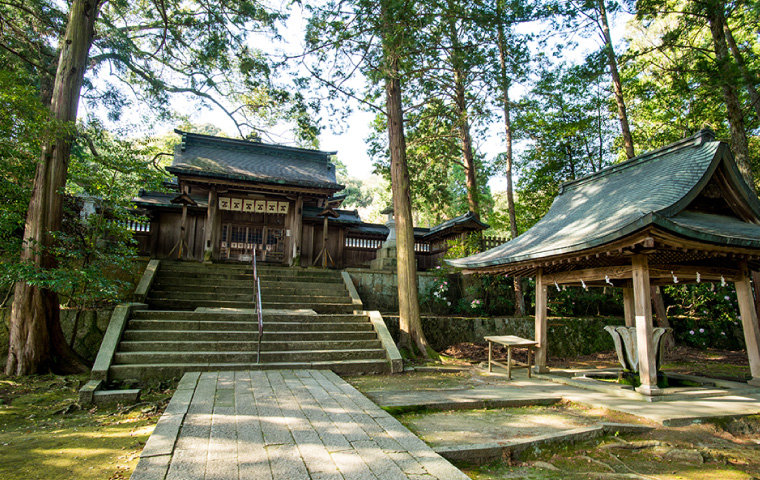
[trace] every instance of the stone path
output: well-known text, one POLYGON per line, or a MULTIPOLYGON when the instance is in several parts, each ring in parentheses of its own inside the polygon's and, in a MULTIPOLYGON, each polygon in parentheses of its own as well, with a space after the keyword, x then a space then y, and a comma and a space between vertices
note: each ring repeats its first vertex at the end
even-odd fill
MULTIPOLYGON (((748 393, 702 398, 689 398, 651 403, 618 395, 578 388, 570 385, 548 381, 550 375, 535 375, 530 379, 523 370, 513 374, 513 380, 502 386, 492 385, 477 387, 424 390, 393 391, 389 390, 367 392, 367 396, 377 404, 386 407, 423 406, 434 409, 450 409, 512 407, 530 404, 553 403, 563 399, 581 404, 602 407, 642 417, 667 426, 681 426, 711 418, 760 414, 760 393, 748 393)), ((487 375, 506 379, 506 373, 495 372, 487 375)))
POLYGON ((324 479, 329 480, 399 479, 454 480, 469 478, 436 453, 401 424, 332 372, 309 370, 260 371, 187 373, 182 379, 174 396, 147 443, 131 480, 265 479, 278 480, 324 479))

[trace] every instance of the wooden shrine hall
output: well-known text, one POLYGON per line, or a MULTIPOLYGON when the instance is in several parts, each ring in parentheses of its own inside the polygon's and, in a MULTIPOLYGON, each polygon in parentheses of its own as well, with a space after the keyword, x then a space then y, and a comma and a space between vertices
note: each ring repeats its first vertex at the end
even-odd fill
POLYGON ((539 344, 536 356, 536 371, 546 371, 547 323, 547 290, 565 285, 584 286, 615 286, 623 289, 626 320, 631 327, 635 324, 641 384, 637 392, 650 396, 663 393, 657 386, 655 356, 652 343, 652 314, 650 286, 706 282, 735 282, 752 379, 748 383, 760 387, 760 333, 749 273, 760 268, 760 202, 744 181, 726 144, 715 140, 713 132, 705 129, 698 134, 563 185, 550 210, 536 225, 514 240, 482 253, 448 262, 466 272, 501 273, 536 277, 535 339, 539 344))
MULTIPOLYGON (((138 213, 146 215, 151 223, 134 229, 140 253, 155 258, 178 258, 200 261, 250 261, 254 249, 260 262, 310 267, 323 251, 327 251, 331 262, 329 266, 339 268, 367 266, 390 232, 387 226, 363 222, 356 211, 339 209, 344 197, 337 194, 345 187, 337 183, 335 168, 330 159, 337 153, 197 134, 175 130, 183 139, 175 150, 173 164, 166 170, 177 178, 170 193, 141 191, 133 201, 138 213)), ((446 241, 489 228, 469 213, 430 228, 414 228, 419 269, 433 268, 446 251, 446 241)))

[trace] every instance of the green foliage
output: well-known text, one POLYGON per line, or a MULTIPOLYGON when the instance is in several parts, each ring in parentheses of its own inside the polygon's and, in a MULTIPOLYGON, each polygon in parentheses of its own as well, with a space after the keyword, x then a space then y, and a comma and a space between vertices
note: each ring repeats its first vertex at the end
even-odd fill
POLYGON ((663 293, 668 304, 668 314, 674 329, 674 333, 676 341, 683 344, 699 347, 721 348, 733 350, 743 348, 741 319, 738 313, 738 303, 735 290, 732 286, 723 286, 710 283, 699 283, 701 284, 667 286, 663 288, 663 293))
POLYGON ((42 141, 49 136, 56 136, 66 131, 64 127, 56 124, 50 120, 48 111, 39 100, 37 88, 30 84, 31 77, 23 72, 0 71, 0 109, 3 113, 0 117, 0 200, 0 258, 13 258, 19 252, 26 213, 31 195, 31 189, 42 141))
POLYGON ((615 124, 609 113, 609 84, 602 75, 601 67, 598 63, 581 66, 545 66, 539 79, 528 96, 523 111, 515 120, 515 128, 529 143, 516 162, 521 173, 517 183, 516 209, 519 222, 518 230, 523 231, 533 225, 545 215, 559 191, 561 184, 600 170, 614 161, 615 124))
POLYGON ((449 259, 454 259, 469 256, 481 252, 481 233, 474 232, 467 235, 465 239, 458 238, 450 240, 447 240, 447 250, 444 258, 449 259))
MULTIPOLYGON (((17 255, 11 255, 21 247, 21 232, 19 228, 5 233, 12 240, 4 243, 3 261, 0 265, 0 284, 9 285, 19 280, 57 292, 62 302, 73 308, 92 308, 124 299, 133 287, 131 283, 133 271, 136 267, 134 241, 128 224, 139 219, 133 210, 131 197, 137 186, 159 191, 166 174, 155 164, 163 145, 151 139, 138 140, 121 138, 109 133, 97 122, 79 126, 77 141, 73 147, 67 187, 64 197, 64 219, 61 232, 51 232, 55 240, 49 252, 56 260, 58 269, 39 269, 28 263, 20 263, 17 255)), ((27 174, 19 188, 26 192, 26 196, 0 205, 0 216, 10 219, 16 211, 22 222, 25 215, 32 183, 32 176, 27 174)), ((1 157, 0 168, 9 167, 14 157, 1 157)))
POLYGON ((419 294, 420 300, 420 305, 423 310, 433 313, 440 314, 450 313, 452 310, 452 299, 457 297, 450 284, 450 270, 445 266, 438 265, 434 271, 435 275, 434 280, 426 290, 421 290, 419 294))

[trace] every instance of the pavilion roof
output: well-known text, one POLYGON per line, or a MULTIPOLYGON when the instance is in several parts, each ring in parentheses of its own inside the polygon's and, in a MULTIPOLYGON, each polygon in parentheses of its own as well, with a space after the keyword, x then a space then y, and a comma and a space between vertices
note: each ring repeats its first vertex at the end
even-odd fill
POLYGON ((176 130, 174 131, 182 135, 182 143, 176 147, 172 165, 166 169, 172 174, 177 175, 246 181, 269 184, 307 187, 337 191, 342 190, 343 186, 337 183, 335 167, 330 161, 330 157, 336 153, 277 145, 184 132, 176 130))
POLYGON ((711 131, 704 130, 693 136, 604 169, 586 177, 563 184, 548 213, 528 231, 513 240, 485 252, 448 262, 454 266, 476 271, 565 257, 579 258, 582 254, 616 242, 642 231, 654 229, 694 243, 760 249, 760 202, 743 180, 726 144, 715 140, 711 131))

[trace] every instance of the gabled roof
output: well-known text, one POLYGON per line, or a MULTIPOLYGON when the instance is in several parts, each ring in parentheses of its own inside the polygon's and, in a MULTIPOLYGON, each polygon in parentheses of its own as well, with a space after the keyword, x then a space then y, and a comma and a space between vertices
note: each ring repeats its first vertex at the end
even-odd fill
MULTIPOLYGON (((176 192, 169 193, 153 192, 147 192, 141 191, 139 195, 133 198, 132 201, 136 206, 152 208, 158 207, 171 208, 181 208, 182 204, 173 203, 172 200, 178 197, 176 192)), ((187 195, 196 205, 197 207, 205 209, 208 207, 208 197, 203 195, 187 195)))
POLYGON ((174 175, 230 179, 270 184, 309 187, 334 191, 342 190, 343 186, 337 183, 334 166, 330 161, 330 157, 337 153, 291 147, 191 133, 175 130, 175 132, 182 135, 182 143, 176 147, 172 165, 166 169, 174 175))
POLYGON ((451 219, 432 227, 425 233, 425 237, 431 237, 440 232, 457 227, 471 231, 481 231, 490 228, 490 226, 476 218, 475 214, 471 211, 468 211, 467 213, 451 219))
POLYGON ((515 239, 485 252, 449 262, 453 266, 471 269, 485 268, 576 253, 613 242, 648 227, 656 227, 679 236, 711 244, 726 246, 738 245, 760 249, 760 203, 741 177, 727 144, 716 141, 709 129, 655 151, 646 153, 578 180, 564 184, 547 214, 529 230, 515 239))

